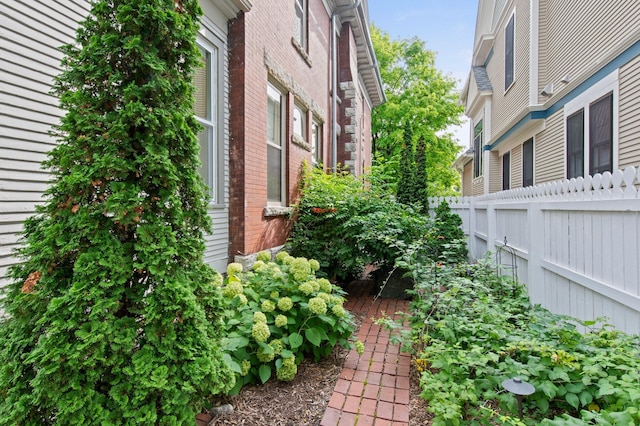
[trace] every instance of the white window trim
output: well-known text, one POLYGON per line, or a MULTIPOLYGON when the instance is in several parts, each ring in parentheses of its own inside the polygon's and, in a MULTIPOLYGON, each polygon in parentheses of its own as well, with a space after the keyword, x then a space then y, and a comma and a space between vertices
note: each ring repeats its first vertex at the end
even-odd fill
MULTIPOLYGON (((268 200, 268 189, 267 192, 267 207, 285 207, 287 198, 286 165, 286 150, 287 146, 286 139, 286 127, 285 125, 287 121, 287 104, 286 93, 272 83, 267 83, 267 96, 272 97, 279 96, 280 106, 280 139, 281 143, 279 146, 272 144, 267 138, 267 146, 272 146, 281 150, 281 174, 280 178, 281 184, 281 199, 278 201, 268 200)), ((267 174, 269 173, 267 169, 267 174)))
POLYGON ((584 111, 584 150, 583 177, 589 174, 590 155, 589 144, 589 112, 590 104, 608 94, 613 92, 612 131, 612 172, 618 169, 619 109, 619 70, 616 69, 588 89, 565 104, 563 122, 564 126, 563 131, 563 136, 564 176, 567 176, 567 152, 566 139, 567 141, 566 126, 567 118, 582 108, 584 111))
MULTIPOLYGON (((506 38, 507 40, 506 34, 508 23, 513 19, 513 68, 513 77, 511 82, 508 87, 503 90, 505 95, 514 85, 516 81, 516 52, 517 32, 516 30, 517 26, 516 11, 514 7, 505 24, 503 29, 504 45, 504 63, 503 72, 506 71, 506 38)), ((504 73, 503 83, 506 82, 506 72, 504 73)))
POLYGON ((224 64, 223 54, 225 47, 223 41, 217 38, 213 39, 198 33, 197 40, 197 45, 202 49, 210 53, 211 57, 210 96, 208 100, 211 116, 209 120, 196 116, 196 120, 202 125, 211 129, 208 135, 206 158, 210 161, 202 165, 207 175, 205 181, 209 186, 210 201, 208 206, 213 207, 222 206, 224 198, 224 167, 223 162, 224 154, 223 113, 224 91, 222 71, 224 64))
POLYGON ((476 181, 480 179, 484 176, 484 167, 485 163, 484 154, 484 147, 486 140, 486 120, 484 120, 484 116, 480 114, 480 116, 473 120, 473 124, 471 127, 471 143, 473 144, 474 152, 474 163, 472 171, 472 180, 476 181), (478 153, 478 157, 480 160, 479 172, 478 176, 475 176, 475 161, 476 157, 475 152, 475 127, 481 122, 483 123, 481 147, 480 148, 480 153, 478 153))
POLYGON ((308 52, 308 0, 295 0, 295 5, 296 21, 297 19, 297 11, 299 3, 302 10, 302 20, 300 32, 301 40, 297 40, 294 33, 294 39, 299 45, 304 52, 308 52))

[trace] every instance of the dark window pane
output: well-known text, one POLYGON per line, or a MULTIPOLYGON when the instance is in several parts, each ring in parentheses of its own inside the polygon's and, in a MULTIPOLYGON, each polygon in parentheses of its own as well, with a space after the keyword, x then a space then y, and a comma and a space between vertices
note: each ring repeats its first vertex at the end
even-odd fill
POLYGON ((506 190, 510 189, 510 153, 503 154, 502 169, 503 173, 502 178, 502 190, 506 190))
POLYGON ((533 139, 530 139, 523 144, 523 165, 522 170, 523 176, 523 180, 522 187, 532 186, 534 183, 534 167, 533 146, 533 139))
POLYGON ((505 31, 505 90, 507 90, 514 80, 514 16, 512 16, 507 25, 505 31))
POLYGON ((567 178, 571 179, 576 177, 583 176, 584 172, 584 110, 580 110, 567 118, 567 178))
POLYGON ((612 172, 612 151, 613 125, 612 121, 613 97, 611 93, 590 105, 589 112, 589 139, 590 149, 589 153, 590 165, 589 169, 591 175, 608 171, 612 172))
POLYGON ((483 132, 483 123, 481 120, 474 128, 474 172, 473 177, 475 178, 481 176, 483 173, 482 157, 483 144, 483 140, 482 136, 483 132))

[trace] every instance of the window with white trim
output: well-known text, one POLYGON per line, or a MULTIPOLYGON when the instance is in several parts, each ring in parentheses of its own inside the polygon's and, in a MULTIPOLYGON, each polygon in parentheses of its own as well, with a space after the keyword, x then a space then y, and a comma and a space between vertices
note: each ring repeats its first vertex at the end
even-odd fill
POLYGON ((473 177, 475 178, 479 177, 483 175, 483 122, 481 119, 474 127, 474 140, 473 142, 474 156, 473 177))
POLYGON ((322 128, 321 123, 314 119, 312 123, 311 134, 312 163, 314 166, 322 163, 322 128))
POLYGON ((293 131, 295 136, 302 140, 306 142, 307 138, 306 132, 307 126, 306 120, 307 116, 306 111, 300 106, 296 103, 294 104, 293 121, 293 131))
POLYGON ((512 15, 505 28, 505 85, 504 87, 505 91, 513 84, 514 78, 514 70, 515 60, 514 51, 515 33, 514 29, 515 23, 515 15, 512 15))
POLYGON ((566 104, 564 108, 565 124, 566 175, 569 179, 608 171, 613 172, 616 167, 618 120, 617 102, 618 94, 618 72, 617 70, 608 75, 566 104))
POLYGON ((296 12, 294 27, 294 39, 299 45, 303 50, 307 51, 307 0, 295 0, 295 14, 296 12))
POLYGON ((219 87, 219 51, 217 47, 203 39, 198 39, 198 47, 202 56, 203 66, 196 69, 194 77, 195 93, 194 111, 197 121, 203 126, 198 135, 200 146, 200 165, 197 170, 204 180, 208 188, 211 203, 216 204, 221 202, 222 192, 220 154, 220 138, 218 126, 218 119, 221 91, 219 87))
POLYGON ((286 117, 284 96, 279 90, 269 83, 267 89, 267 195, 268 205, 285 206, 285 172, 284 168, 285 162, 285 141, 284 121, 286 117))

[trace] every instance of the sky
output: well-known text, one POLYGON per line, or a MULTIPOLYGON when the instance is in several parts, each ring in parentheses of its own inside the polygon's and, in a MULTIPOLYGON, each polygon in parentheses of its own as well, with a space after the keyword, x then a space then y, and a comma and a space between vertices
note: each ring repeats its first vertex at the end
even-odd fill
MULTIPOLYGON (((462 89, 470 70, 477 9, 477 0, 368 0, 369 16, 372 23, 390 35, 392 40, 405 39, 416 37, 424 41, 427 49, 436 52, 436 68, 448 75, 458 80, 458 89, 462 89)), ((451 129, 460 145, 469 147, 469 126, 466 122, 463 126, 451 129)))

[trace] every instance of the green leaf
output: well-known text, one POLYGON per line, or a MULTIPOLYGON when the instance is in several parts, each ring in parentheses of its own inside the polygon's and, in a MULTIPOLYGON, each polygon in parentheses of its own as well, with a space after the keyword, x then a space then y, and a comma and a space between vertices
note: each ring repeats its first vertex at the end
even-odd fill
POLYGON ((569 405, 571 405, 573 408, 578 409, 580 405, 580 401, 578 395, 577 395, 573 393, 568 393, 565 395, 565 399, 569 405))
POLYGON ((270 379, 272 372, 270 365, 262 364, 259 369, 259 376, 262 383, 263 384, 267 382, 270 379))
POLYGON ((544 413, 548 412, 549 408, 549 400, 546 398, 539 398, 536 400, 536 404, 540 410, 544 413))
POLYGON ((225 350, 230 352, 234 352, 241 347, 245 347, 249 344, 250 340, 246 337, 242 336, 234 337, 223 340, 224 341, 225 350))
POLYGON ((289 337, 289 343, 292 349, 295 349, 299 347, 303 344, 304 339, 303 338, 300 334, 296 333, 292 333, 289 337))
POLYGON ((327 323, 332 326, 335 326, 336 322, 336 318, 331 317, 326 315, 318 315, 318 318, 323 321, 327 323))
POLYGON ((579 394, 579 398, 582 405, 585 406, 589 404, 593 401, 593 396, 589 391, 585 390, 584 390, 579 394))
POLYGON ((225 362, 231 369, 234 373, 236 373, 241 374, 242 370, 241 366, 231 357, 231 355, 225 352, 224 354, 223 352, 223 359, 225 362))
POLYGON ((305 336, 309 342, 310 342, 315 346, 320 346, 322 339, 322 335, 320 331, 316 328, 310 328, 306 330, 305 331, 305 336))

